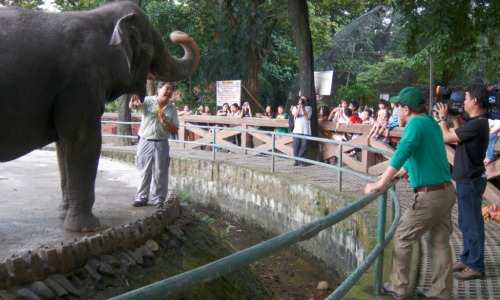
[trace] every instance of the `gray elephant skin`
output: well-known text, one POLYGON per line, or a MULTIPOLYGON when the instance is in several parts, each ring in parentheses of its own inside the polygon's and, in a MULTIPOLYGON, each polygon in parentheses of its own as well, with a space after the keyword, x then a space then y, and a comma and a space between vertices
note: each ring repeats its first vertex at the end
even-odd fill
POLYGON ((99 220, 91 213, 95 198, 94 188, 101 147, 101 119, 105 103, 123 94, 136 94, 144 98, 148 75, 164 81, 176 81, 188 78, 194 71, 199 63, 200 53, 198 46, 188 35, 181 32, 172 32, 170 39, 184 48, 184 55, 181 59, 171 56, 159 33, 155 30, 142 10, 134 2, 125 1, 110 3, 93 10, 80 12, 50 13, 13 8, 0 8, 0 129, 0 163, 12 160, 50 143, 56 142, 62 189, 61 216, 64 220, 64 228, 71 231, 83 232, 96 230, 100 226, 99 220))

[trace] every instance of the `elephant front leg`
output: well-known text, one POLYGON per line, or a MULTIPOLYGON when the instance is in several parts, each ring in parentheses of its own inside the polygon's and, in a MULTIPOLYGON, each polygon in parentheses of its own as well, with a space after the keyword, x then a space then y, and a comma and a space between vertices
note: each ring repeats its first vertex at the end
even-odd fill
POLYGON ((100 226, 99 221, 92 213, 92 209, 95 199, 95 194, 94 189, 101 144, 100 135, 94 139, 76 142, 68 141, 61 141, 58 150, 62 150, 60 156, 61 169, 65 172, 61 176, 62 180, 63 200, 61 208, 66 211, 65 215, 64 226, 66 230, 78 232, 88 232, 97 230, 100 226))

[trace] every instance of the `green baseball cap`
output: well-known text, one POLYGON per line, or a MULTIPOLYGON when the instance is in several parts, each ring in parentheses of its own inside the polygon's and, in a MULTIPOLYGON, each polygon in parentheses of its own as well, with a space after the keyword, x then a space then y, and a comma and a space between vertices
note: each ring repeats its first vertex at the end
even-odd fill
POLYGON ((392 96, 389 98, 389 102, 392 103, 399 103, 400 101, 398 96, 392 96))
POLYGON ((424 105, 424 98, 420 90, 414 87, 405 87, 400 91, 399 95, 395 97, 394 102, 392 101, 390 102, 395 103, 399 103, 402 105, 415 109, 419 108, 423 103, 424 105))

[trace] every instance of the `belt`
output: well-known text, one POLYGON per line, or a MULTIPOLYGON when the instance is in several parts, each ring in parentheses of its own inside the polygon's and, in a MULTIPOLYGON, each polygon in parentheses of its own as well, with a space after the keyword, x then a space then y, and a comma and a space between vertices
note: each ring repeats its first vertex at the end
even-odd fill
POLYGON ((415 188, 414 187, 414 191, 415 193, 420 192, 428 192, 437 191, 445 188, 452 183, 448 182, 443 182, 445 183, 437 184, 438 185, 423 186, 415 188))
POLYGON ((158 142, 165 141, 165 139, 147 139, 147 141, 158 142))

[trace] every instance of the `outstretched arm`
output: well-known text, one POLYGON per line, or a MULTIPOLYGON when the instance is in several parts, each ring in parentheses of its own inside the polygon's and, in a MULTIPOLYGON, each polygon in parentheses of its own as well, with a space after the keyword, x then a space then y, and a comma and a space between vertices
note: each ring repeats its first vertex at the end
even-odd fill
POLYGON ((364 191, 366 195, 375 192, 377 192, 381 190, 394 179, 397 178, 400 173, 399 171, 391 166, 389 166, 376 182, 367 184, 364 191))
POLYGON ((337 109, 338 108, 333 108, 328 117, 328 121, 332 121, 336 115, 337 109))

